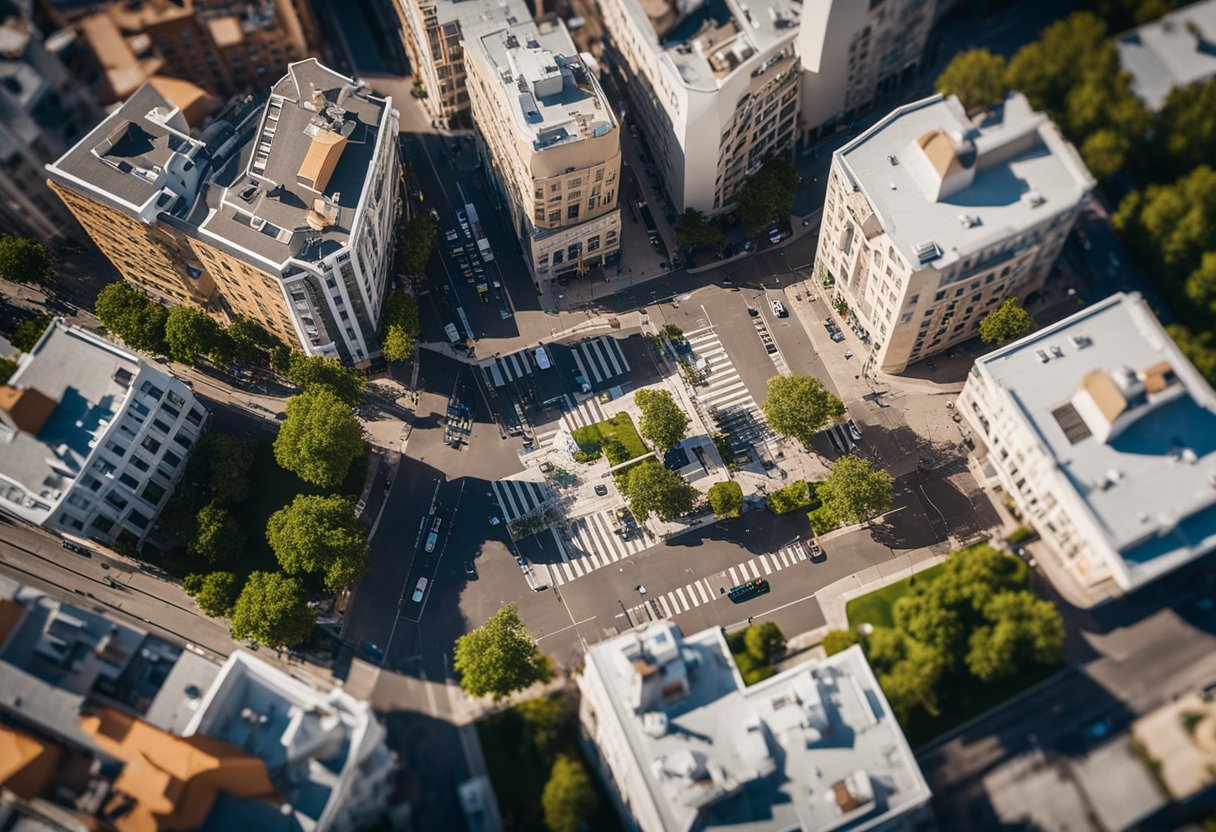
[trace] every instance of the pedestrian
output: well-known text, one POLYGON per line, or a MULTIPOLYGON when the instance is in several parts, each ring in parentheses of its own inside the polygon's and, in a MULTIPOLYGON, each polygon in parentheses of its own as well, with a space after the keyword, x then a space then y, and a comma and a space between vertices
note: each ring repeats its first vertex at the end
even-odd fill
POLYGON ((754 618, 755 617, 749 616, 747 620, 748 625, 752 625, 754 618))

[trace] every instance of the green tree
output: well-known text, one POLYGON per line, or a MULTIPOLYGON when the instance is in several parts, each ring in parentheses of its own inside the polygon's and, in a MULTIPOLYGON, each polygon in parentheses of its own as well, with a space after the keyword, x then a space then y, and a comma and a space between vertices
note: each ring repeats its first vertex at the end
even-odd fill
POLYGON ((267 524, 267 539, 281 567, 289 574, 324 573, 326 589, 336 593, 349 586, 365 571, 367 562, 366 530, 355 515, 353 498, 340 495, 310 495, 300 494, 288 505, 273 514, 267 524))
POLYGON ((46 247, 40 242, 29 238, 3 234, 0 238, 0 279, 22 284, 45 286, 52 286, 56 281, 54 259, 46 247))
POLYGON ((200 509, 196 517, 196 532, 188 547, 190 554, 212 564, 227 560, 238 560, 245 545, 245 536, 236 520, 226 508, 212 502, 200 509))
POLYGON ((249 489, 249 473, 254 460, 255 442, 250 438, 213 431, 207 433, 200 446, 201 457, 205 462, 207 470, 206 488, 213 501, 220 504, 239 503, 247 497, 249 489))
POLYGON ((786 219, 790 213, 797 188, 801 180, 791 164, 783 158, 772 158, 765 162, 757 172, 747 179, 739 190, 736 200, 739 217, 748 229, 757 231, 774 222, 786 219))
POLYGON ((641 412, 640 434, 656 447, 660 454, 665 454, 673 448, 685 437, 690 420, 688 416, 675 402, 670 392, 663 390, 642 389, 635 393, 634 400, 641 412))
POLYGON ((1024 93, 1035 108, 1048 110, 1058 121, 1065 109, 1067 98, 1073 87, 1091 74, 1115 74, 1119 71, 1117 53, 1112 56, 1113 46, 1108 42, 1106 26, 1100 18, 1089 12, 1078 12, 1052 24, 1043 33, 1039 40, 1022 47, 1009 62, 1007 78, 1010 87, 1024 93))
POLYGON ((989 313, 979 322, 980 339, 986 343, 1001 346, 1019 339, 1033 331, 1035 324, 1029 313, 1019 305, 1018 298, 1011 297, 1004 300, 1000 306, 989 313))
POLYGON ((545 825, 552 832, 579 832, 595 815, 598 809, 598 800, 593 786, 583 764, 572 756, 560 755, 555 762, 541 797, 545 825))
POLYGON ((305 392, 291 399, 286 407, 286 418, 281 425, 273 446, 276 459, 281 467, 294 473, 305 481, 326 488, 336 487, 343 481, 353 462, 363 454, 365 446, 362 427, 350 407, 328 389, 321 388, 305 392))
POLYGON ((305 601, 302 587, 297 580, 281 573, 254 572, 249 575, 230 613, 232 638, 239 640, 247 639, 273 647, 292 647, 307 640, 316 622, 316 613, 305 601))
POLYGON ((912 718, 918 708, 933 716, 940 715, 938 692, 947 667, 942 656, 929 648, 908 642, 908 657, 892 665, 889 670, 878 675, 879 682, 897 719, 905 723, 912 718))
POLYGON ((512 708, 524 721, 527 727, 525 735, 536 753, 545 758, 550 757, 570 733, 577 731, 577 715, 571 697, 560 693, 537 697, 519 703, 512 708))
POLYGON ((1155 139, 1152 162, 1156 170, 1155 178, 1159 180, 1174 179, 1205 163, 1212 163, 1214 155, 1211 148, 1216 147, 1216 77, 1204 83, 1197 83, 1176 87, 1169 93, 1154 131, 1155 139))
POLYGON ((420 318, 416 299, 403 290, 397 290, 389 294, 386 300, 382 324, 381 352, 386 361, 398 362, 407 360, 414 355, 416 341, 420 331, 420 318))
POLYGON ((1065 636, 1062 617, 1050 601, 1038 598, 1028 591, 1022 590, 1017 592, 1006 591, 993 596, 983 608, 983 617, 988 623, 972 631, 965 662, 972 675, 983 681, 989 681, 1014 675, 1029 664, 1052 665, 1061 661, 1065 636))
POLYGON ((222 346, 223 338, 223 331, 218 323, 205 312, 195 307, 176 306, 169 310, 164 331, 165 342, 169 357, 180 363, 191 364, 199 357, 213 357, 222 346))
POLYGON ((1009 89, 1006 77, 1007 70, 1005 58, 986 49, 969 49, 955 55, 936 80, 935 87, 941 94, 957 96, 968 113, 974 113, 988 108, 1004 99, 1009 89))
POLYGON ((1083 159, 1093 175, 1100 180, 1108 180, 1125 167, 1128 155, 1132 149, 1132 142, 1129 137, 1111 128, 1103 128, 1095 131, 1085 138, 1079 149, 1083 159))
POLYGON ((784 649, 786 641, 784 636, 778 625, 770 621, 766 621, 748 627, 744 634, 744 643, 747 653, 760 663, 767 663, 778 653, 784 649))
POLYGON ((236 575, 229 571, 218 571, 205 574, 195 574, 187 575, 182 584, 187 594, 192 596, 203 612, 210 616, 219 617, 228 615, 234 604, 238 594, 239 582, 236 575))
POLYGON ((474 697, 491 696, 498 702, 516 691, 524 689, 538 682, 546 682, 553 678, 552 661, 542 653, 524 626, 514 605, 508 603, 480 627, 460 637, 456 642, 454 666, 460 677, 460 685, 465 692, 474 697))
POLYGON ((1196 368, 1211 384, 1216 385, 1216 340, 1211 332, 1204 331, 1198 332, 1184 325, 1172 324, 1166 328, 1171 337, 1196 368))
POLYGON ((307 356, 301 353, 292 353, 286 375, 287 379, 305 392, 310 392, 318 388, 326 388, 344 402, 350 405, 358 404, 362 397, 366 382, 364 376, 355 370, 343 366, 338 359, 319 356, 307 356))
POLYGON ((869 460, 854 456, 844 456, 836 461, 826 479, 818 485, 817 495, 824 505, 829 506, 832 513, 846 523, 861 523, 886 510, 891 504, 894 478, 881 469, 874 469, 869 460))
POLYGON ((94 308, 99 321, 108 331, 133 349, 161 355, 165 350, 165 329, 168 313, 165 308, 155 303, 140 289, 122 280, 107 285, 99 292, 94 308))
POLYGON ((780 434, 797 440, 809 451, 812 439, 823 427, 846 414, 843 403, 816 379, 811 377, 775 375, 767 380, 767 397, 761 407, 772 429, 780 434))
POLYGON ((713 484, 710 488, 707 495, 710 506, 716 516, 721 517, 736 517, 741 514, 743 503, 743 496, 741 486, 732 479, 713 484))
POLYGON ((690 250, 702 247, 710 247, 720 254, 726 245, 727 239, 724 233, 718 228, 710 223, 702 211, 690 207, 683 212, 677 220, 674 230, 677 248, 690 250))
POLYGON ((642 522, 646 521, 652 513, 666 522, 688 514, 693 510, 698 492, 677 473, 668 469, 653 459, 647 459, 627 469, 624 488, 632 513, 642 522))
POLYGON ((16 328, 9 339, 13 345, 24 352, 31 352, 50 324, 51 320, 49 316, 40 314, 24 319, 16 328))
POLYGON ((860 637, 855 630, 831 630, 823 637, 822 646, 826 654, 830 656, 845 650, 861 642, 860 637))
POLYGON ((16 371, 18 365, 16 361, 8 358, 4 358, 0 357, 0 384, 5 384, 16 371))
POLYGON ((287 350, 286 345, 258 322, 237 314, 224 331, 227 352, 231 362, 246 365, 258 363, 269 363, 273 352, 277 350, 287 350))
POLYGON ((429 216, 419 215, 408 221, 402 228, 397 259, 398 269, 408 275, 419 276, 423 274, 437 239, 437 226, 429 216))
POLYGON ((1185 285, 1185 292, 1188 299, 1206 310, 1210 314, 1216 318, 1216 245, 1213 251, 1203 253, 1199 266, 1187 277, 1185 285))

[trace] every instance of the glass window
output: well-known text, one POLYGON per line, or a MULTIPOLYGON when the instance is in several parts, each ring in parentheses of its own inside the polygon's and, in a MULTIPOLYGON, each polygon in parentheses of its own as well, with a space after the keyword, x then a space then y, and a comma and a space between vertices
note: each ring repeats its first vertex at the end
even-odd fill
POLYGON ((198 408, 192 408, 185 419, 192 424, 197 426, 202 423, 203 411, 198 408))
POLYGON ((105 497, 105 501, 116 508, 121 510, 127 506, 128 501, 116 491, 111 490, 105 497))
POLYGON ((164 392, 161 388, 157 387, 149 381, 146 381, 141 384, 140 391, 155 399, 159 399, 163 396, 164 392))
POLYGON ((162 443, 158 440, 150 436, 146 436, 141 444, 143 448, 153 454, 157 453, 160 449, 162 443))
POLYGON ((149 523, 149 519, 137 510, 132 510, 128 515, 127 520, 138 528, 145 529, 149 523))
POLYGON ((158 418, 153 421, 153 427, 157 429, 159 432, 167 434, 170 430, 170 425, 158 418))
POLYGON ((174 436, 172 441, 177 444, 186 449, 190 448, 192 444, 190 437, 181 432, 180 432, 174 436))
POLYGON ((148 471, 150 467, 150 463, 139 456, 137 455, 131 457, 130 462, 131 466, 140 471, 148 471))
POLYGON ((119 482, 131 489, 134 490, 138 488, 139 482, 136 478, 126 473, 125 473, 119 477, 119 482))
POLYGON ((114 522, 112 519, 103 515, 98 515, 93 521, 92 526, 103 533, 107 533, 113 528, 114 522))
POLYGON ((171 469, 175 469, 181 462, 181 457, 169 449, 164 455, 163 460, 171 469))

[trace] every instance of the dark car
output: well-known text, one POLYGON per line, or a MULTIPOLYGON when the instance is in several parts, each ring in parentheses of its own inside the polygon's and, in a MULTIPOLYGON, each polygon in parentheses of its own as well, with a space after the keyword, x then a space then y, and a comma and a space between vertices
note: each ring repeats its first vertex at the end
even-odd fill
POLYGON ((598 496, 606 496, 608 492, 607 486, 603 484, 596 484, 594 487, 594 493, 598 496))

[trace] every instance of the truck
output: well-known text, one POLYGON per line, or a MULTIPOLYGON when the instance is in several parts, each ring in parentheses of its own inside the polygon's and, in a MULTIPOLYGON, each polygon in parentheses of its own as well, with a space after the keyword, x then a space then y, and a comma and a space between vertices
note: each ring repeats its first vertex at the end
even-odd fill
POLYGON ((662 242, 655 221, 646 201, 640 198, 636 203, 637 208, 647 232, 650 243, 657 249, 662 242))
POLYGON ((489 262, 494 260, 494 256, 490 244, 486 238, 484 230, 481 225, 476 210, 472 204, 469 203, 465 205, 465 212, 472 230, 472 233, 483 260, 489 262))

